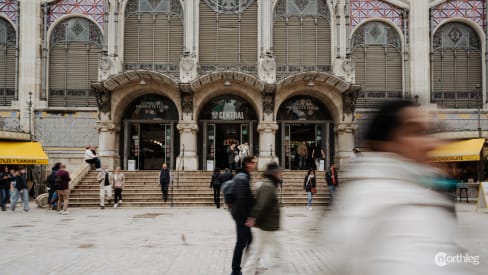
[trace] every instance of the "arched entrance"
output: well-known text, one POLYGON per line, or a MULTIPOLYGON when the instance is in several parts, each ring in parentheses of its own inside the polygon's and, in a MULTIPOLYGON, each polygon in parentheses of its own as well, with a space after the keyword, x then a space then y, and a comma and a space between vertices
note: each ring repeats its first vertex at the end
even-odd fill
POLYGON ((241 97, 234 95, 222 95, 214 98, 209 101, 202 110, 199 115, 199 128, 202 129, 199 135, 198 149, 201 163, 204 170, 212 170, 217 167, 222 169, 229 167, 227 152, 227 148, 234 143, 238 145, 248 143, 251 154, 258 151, 257 144, 257 132, 255 128, 257 124, 257 114, 251 104, 241 97))
POLYGON ((122 121, 122 133, 120 143, 120 148, 122 164, 125 169, 150 170, 154 170, 159 169, 162 163, 167 163, 169 167, 174 167, 175 162, 175 158, 179 153, 179 140, 177 131, 175 131, 175 126, 178 121, 178 111, 173 101, 166 97, 155 94, 147 94, 138 98, 131 103, 124 113, 122 121))
POLYGON ((334 156, 334 137, 332 117, 325 106, 316 98, 309 96, 299 95, 288 99, 280 105, 277 115, 277 121, 279 128, 276 136, 277 154, 284 168, 292 170, 314 168, 320 170, 324 170, 330 163, 334 156))

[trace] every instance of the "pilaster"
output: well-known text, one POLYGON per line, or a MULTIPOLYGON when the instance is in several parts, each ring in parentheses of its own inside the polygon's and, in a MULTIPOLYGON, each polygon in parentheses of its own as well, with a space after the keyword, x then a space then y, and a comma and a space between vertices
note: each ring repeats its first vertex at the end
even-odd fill
POLYGON ((353 156, 352 150, 354 147, 354 139, 355 133, 357 129, 357 124, 353 122, 344 122, 336 125, 335 129, 336 139, 336 151, 337 153, 334 162, 338 165, 339 169, 343 169, 345 165, 353 156))
POLYGON ((99 156, 101 160, 103 167, 107 167, 110 169, 114 169, 119 163, 118 159, 119 155, 116 148, 118 136, 119 130, 120 132, 120 127, 112 121, 108 120, 106 121, 97 121, 95 126, 98 131, 99 135, 99 156))
MULTIPOLYGON (((41 81, 40 69, 41 63, 41 54, 40 50, 41 40, 41 8, 38 1, 23 0, 19 2, 19 19, 18 39, 19 43, 18 54, 18 84, 17 88, 18 92, 18 105, 20 112, 20 126, 23 131, 29 132, 29 124, 33 125, 33 118, 33 114, 29 115, 29 93, 32 92, 32 111, 39 105, 41 81)), ((33 126, 31 126, 32 133, 35 135, 33 126)))
POLYGON ((198 168, 197 142, 198 124, 193 121, 180 121, 177 125, 177 129, 180 134, 180 154, 176 160, 176 165, 175 169, 184 170, 197 170, 198 168))
POLYGON ((430 42, 429 1, 410 1, 409 23, 410 39, 409 49, 410 55, 410 95, 413 97, 418 95, 418 102, 425 105, 430 103, 430 42))
POLYGON ((267 163, 272 161, 279 162, 279 160, 275 153, 276 149, 275 140, 276 131, 278 130, 278 124, 274 121, 263 122, 263 121, 258 124, 257 130, 259 134, 259 146, 258 165, 258 169, 263 170, 265 169, 267 163))

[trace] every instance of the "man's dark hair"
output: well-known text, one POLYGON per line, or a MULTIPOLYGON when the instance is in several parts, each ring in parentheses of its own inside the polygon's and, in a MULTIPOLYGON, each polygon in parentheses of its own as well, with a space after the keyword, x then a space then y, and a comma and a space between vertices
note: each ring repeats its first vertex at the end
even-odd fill
POLYGON ((410 107, 416 107, 416 104, 414 102, 406 100, 396 100, 384 103, 376 114, 374 118, 369 125, 365 135, 365 140, 368 142, 375 142, 388 141, 392 140, 394 132, 399 128, 403 126, 402 118, 400 114, 403 109, 410 107))
POLYGON ((255 162, 256 160, 257 159, 253 156, 247 156, 243 158, 242 161, 242 167, 245 168, 248 163, 255 162))

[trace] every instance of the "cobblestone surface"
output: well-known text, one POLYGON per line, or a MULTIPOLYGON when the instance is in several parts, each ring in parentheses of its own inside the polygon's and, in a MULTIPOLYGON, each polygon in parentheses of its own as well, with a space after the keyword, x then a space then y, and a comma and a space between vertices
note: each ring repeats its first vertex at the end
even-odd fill
MULTIPOLYGON (((156 208, 120 209, 71 209, 70 215, 60 215, 51 211, 34 207, 31 211, 0 212, 0 274, 184 274, 229 274, 233 248, 235 240, 234 224, 228 212, 222 209, 204 208, 184 208, 160 209, 156 208)), ((319 226, 325 212, 319 208, 309 211, 304 207, 283 208, 283 230, 281 231, 284 261, 290 274, 325 274, 326 268, 323 260, 326 255, 326 244, 320 244, 320 234, 328 229, 319 226)), ((477 268, 480 274, 487 274, 488 244, 488 214, 474 213, 474 205, 458 204, 460 243, 470 250, 471 255, 481 255, 481 263, 477 268)), ((260 270, 260 274, 276 274, 271 270, 260 270)))

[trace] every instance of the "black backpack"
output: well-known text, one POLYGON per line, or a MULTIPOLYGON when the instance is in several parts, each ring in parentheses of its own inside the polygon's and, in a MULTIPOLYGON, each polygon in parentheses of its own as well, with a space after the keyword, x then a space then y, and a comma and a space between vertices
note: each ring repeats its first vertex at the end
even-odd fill
POLYGON ((61 175, 55 174, 54 177, 53 185, 52 188, 56 190, 59 190, 63 184, 63 180, 61 175))

